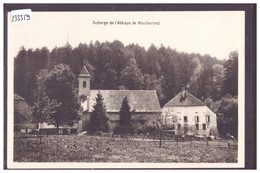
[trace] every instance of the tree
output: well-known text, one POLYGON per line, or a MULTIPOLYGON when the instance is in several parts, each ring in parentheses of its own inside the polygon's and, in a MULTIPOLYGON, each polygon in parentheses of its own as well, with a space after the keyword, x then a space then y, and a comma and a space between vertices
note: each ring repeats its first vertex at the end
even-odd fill
POLYGON ((137 89, 141 89, 142 81, 143 74, 142 74, 141 70, 137 67, 136 60, 133 58, 131 58, 128 63, 128 64, 121 72, 121 81, 123 85, 129 89, 135 90, 137 89))
POLYGON ((210 97, 213 95, 213 72, 211 67, 204 69, 199 79, 200 80, 199 85, 198 91, 197 92, 197 96, 196 94, 197 98, 198 98, 204 101, 205 98, 210 97))
POLYGON ((77 91, 78 83, 77 79, 70 69, 68 65, 58 64, 60 65, 55 65, 53 69, 49 71, 47 70, 42 70, 38 76, 38 88, 36 94, 35 92, 36 97, 36 101, 33 107, 33 116, 40 122, 45 122, 48 124, 55 125, 58 133, 59 126, 66 125, 72 126, 76 123, 81 119, 80 109, 80 105, 78 101, 78 95, 77 91))
POLYGON ((213 89, 212 98, 214 100, 219 100, 221 97, 221 88, 223 84, 223 82, 225 78, 225 73, 224 66, 220 64, 216 64, 212 66, 213 74, 213 87, 214 85, 213 89))
POLYGON ((35 88, 36 84, 36 76, 39 72, 42 69, 46 67, 47 59, 49 55, 49 51, 48 49, 44 47, 41 49, 31 50, 33 49, 26 50, 22 47, 15 59, 14 68, 14 87, 15 93, 20 95, 25 98, 27 102, 31 105, 32 105, 34 101, 33 98, 33 94, 32 90, 35 88))
POLYGON ((133 130, 131 120, 131 116, 132 114, 130 110, 130 106, 129 106, 127 97, 126 96, 123 100, 122 105, 120 109, 119 115, 120 117, 119 121, 119 125, 117 129, 116 128, 116 133, 119 133, 125 135, 125 134, 129 134, 133 133, 133 130))
MULTIPOLYGON (((161 82, 161 88, 163 93, 161 99, 159 94, 159 97, 161 104, 163 99, 163 104, 164 104, 171 99, 173 98, 177 91, 176 88, 176 76, 174 66, 172 62, 172 55, 171 57, 172 50, 168 48, 166 49, 162 46, 159 50, 159 51, 161 55, 160 59, 160 63, 162 68, 162 74, 160 84, 161 82), (164 97, 165 95, 165 99, 164 97)), ((158 89, 157 92, 158 94, 158 89)))
POLYGON ((222 89, 222 96, 227 95, 225 94, 230 94, 233 96, 237 96, 238 94, 238 52, 236 51, 234 51, 230 53, 229 58, 224 65, 225 71, 226 71, 225 76, 225 78, 222 89))
POLYGON ((92 113, 90 115, 90 119, 87 125, 87 129, 90 133, 94 133, 98 131, 107 132, 109 131, 108 121, 108 117, 106 115, 106 109, 104 104, 103 101, 104 100, 102 95, 99 91, 96 98, 96 103, 93 107, 94 109, 92 113))
POLYGON ((151 44, 147 51, 147 59, 148 73, 152 75, 153 74, 155 74, 158 78, 161 74, 161 67, 159 62, 160 56, 159 52, 155 46, 156 45, 151 44))
POLYGON ((238 135, 238 102, 237 97, 233 97, 229 94, 224 97, 221 98, 219 107, 218 112, 218 129, 220 134, 224 135, 228 133, 229 133, 235 136, 236 138, 238 135))
POLYGON ((58 103, 54 100, 50 100, 48 97, 44 96, 46 97, 40 98, 35 102, 33 106, 31 106, 32 114, 32 118, 35 122, 40 123, 48 122, 48 120, 55 112, 56 114, 56 108, 58 108, 61 104, 62 103, 58 103))

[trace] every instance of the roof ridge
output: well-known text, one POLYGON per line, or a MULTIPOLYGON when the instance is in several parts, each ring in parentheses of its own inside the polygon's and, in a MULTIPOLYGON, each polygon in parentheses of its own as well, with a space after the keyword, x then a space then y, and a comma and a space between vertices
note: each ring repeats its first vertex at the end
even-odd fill
POLYGON ((179 97, 181 97, 182 91, 181 91, 172 99, 165 104, 164 107, 179 106, 206 106, 206 104, 202 101, 196 97, 186 90, 187 94, 187 96, 185 100, 181 102, 181 101, 178 100, 179 97))
MULTIPOLYGON (((127 95, 130 107, 138 112, 160 112, 161 110, 161 106, 160 106, 156 90, 99 90, 100 92, 103 96, 104 100, 104 104, 106 105, 106 111, 108 112, 112 111, 119 112, 120 109, 122 104, 123 98, 127 95)), ((92 108, 95 103, 95 98, 98 91, 98 90, 90 90, 90 100, 89 98, 90 104, 90 110, 91 112, 93 108, 92 108)))
POLYGON ((205 103, 193 95, 191 93, 187 91, 188 93, 189 94, 196 99, 204 104, 205 104, 205 103))
POLYGON ((163 106, 165 106, 177 97, 181 92, 181 91, 177 94, 170 100, 163 106))
POLYGON ((14 99, 26 100, 24 98, 17 94, 14 94, 14 99))

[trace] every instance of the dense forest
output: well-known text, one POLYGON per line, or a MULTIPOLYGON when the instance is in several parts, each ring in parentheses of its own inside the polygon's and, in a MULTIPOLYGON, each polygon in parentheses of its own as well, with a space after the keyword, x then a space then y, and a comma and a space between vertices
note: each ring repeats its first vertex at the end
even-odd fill
MULTIPOLYGON (((78 75, 84 63, 91 75, 91 89, 105 89, 116 90, 121 89, 138 90, 153 89, 157 91, 158 96, 161 106, 162 106, 175 96, 183 87, 187 87, 189 92, 206 103, 212 110, 218 114, 219 120, 222 124, 237 122, 237 106, 238 84, 238 55, 237 51, 231 51, 229 57, 225 60, 219 60, 209 55, 191 54, 180 52, 172 48, 163 46, 157 47, 152 44, 147 50, 143 47, 136 44, 125 45, 119 41, 107 42, 101 43, 97 41, 95 43, 91 42, 88 44, 80 44, 74 48, 69 44, 49 50, 45 47, 33 50, 29 49, 21 48, 15 59, 14 70, 14 92, 25 98, 30 105, 34 104, 36 90, 37 76, 42 68, 50 70, 57 64, 67 64, 74 75, 78 75)), ((236 136, 234 129, 226 129, 222 132, 232 132, 236 136)), ((226 127, 230 128, 236 127, 226 127)))

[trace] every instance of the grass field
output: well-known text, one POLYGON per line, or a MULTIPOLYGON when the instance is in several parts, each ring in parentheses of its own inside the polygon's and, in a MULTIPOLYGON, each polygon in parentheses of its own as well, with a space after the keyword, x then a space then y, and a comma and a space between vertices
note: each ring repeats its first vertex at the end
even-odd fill
POLYGON ((39 138, 33 135, 17 135, 16 133, 14 140, 14 161, 19 162, 159 162, 163 163, 174 162, 181 162, 185 163, 189 162, 228 163, 237 163, 237 149, 234 149, 226 147, 218 148, 216 143, 210 143, 208 148, 204 141, 197 141, 190 145, 190 142, 179 142, 178 145, 174 142, 164 142, 161 149, 159 146, 159 142, 145 140, 139 139, 139 140, 127 138, 118 138, 94 136, 58 135, 51 135, 42 137, 42 143, 39 145, 39 138))

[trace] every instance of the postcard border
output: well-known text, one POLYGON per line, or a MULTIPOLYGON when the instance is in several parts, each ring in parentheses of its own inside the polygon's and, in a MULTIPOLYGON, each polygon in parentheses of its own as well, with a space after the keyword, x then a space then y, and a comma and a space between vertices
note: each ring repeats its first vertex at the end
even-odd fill
MULTIPOLYGON (((256 4, 4 4, 4 91, 4 160, 4 169, 11 169, 7 167, 7 103, 7 67, 7 41, 8 43, 7 34, 7 13, 15 9, 24 9, 29 8, 35 11, 236 11, 238 10, 245 11, 245 74, 245 97, 245 112, 246 116, 245 121, 245 169, 256 169, 256 4)), ((179 168, 164 168, 167 169, 181 169, 179 168)), ((197 169, 209 169, 207 168, 194 168, 197 169)), ((114 169, 112 168, 105 168, 108 169, 114 169)), ((120 168, 113 168, 116 169, 122 169, 120 168)))

